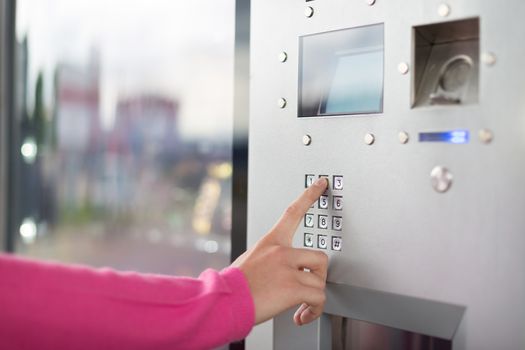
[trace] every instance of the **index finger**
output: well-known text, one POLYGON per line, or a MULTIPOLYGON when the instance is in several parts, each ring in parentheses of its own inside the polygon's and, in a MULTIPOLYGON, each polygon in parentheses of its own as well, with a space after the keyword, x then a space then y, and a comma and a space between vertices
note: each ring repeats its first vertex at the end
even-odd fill
POLYGON ((304 216, 311 206, 316 202, 326 189, 328 185, 328 179, 321 177, 309 187, 293 202, 289 206, 271 231, 272 233, 280 243, 287 246, 291 245, 293 237, 298 226, 304 216))

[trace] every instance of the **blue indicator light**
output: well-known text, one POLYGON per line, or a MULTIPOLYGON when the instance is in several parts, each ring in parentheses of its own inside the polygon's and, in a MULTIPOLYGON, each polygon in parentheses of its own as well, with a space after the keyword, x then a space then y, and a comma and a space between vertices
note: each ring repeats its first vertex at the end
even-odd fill
POLYGON ((465 130, 452 130, 454 131, 438 132, 425 132, 419 133, 419 142, 439 142, 457 144, 464 144, 469 142, 469 131, 465 130))

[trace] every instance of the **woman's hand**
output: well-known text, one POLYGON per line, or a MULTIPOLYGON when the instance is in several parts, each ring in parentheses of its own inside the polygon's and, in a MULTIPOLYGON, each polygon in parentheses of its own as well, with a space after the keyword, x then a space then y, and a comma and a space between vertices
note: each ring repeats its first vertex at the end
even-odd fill
POLYGON ((232 265, 239 268, 245 274, 250 287, 255 306, 255 312, 256 324, 261 323, 295 305, 300 305, 294 316, 294 322, 298 325, 309 323, 319 317, 322 313, 325 301, 325 286, 327 273, 328 257, 324 252, 305 249, 292 248, 292 239, 299 224, 308 210, 318 199, 325 190, 328 184, 327 179, 321 178, 305 190, 286 210, 276 225, 251 248, 238 258, 232 265))

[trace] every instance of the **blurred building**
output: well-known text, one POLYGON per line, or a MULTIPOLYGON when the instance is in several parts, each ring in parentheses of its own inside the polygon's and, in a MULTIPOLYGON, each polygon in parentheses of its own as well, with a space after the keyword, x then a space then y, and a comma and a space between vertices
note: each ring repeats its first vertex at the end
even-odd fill
POLYGON ((177 124, 177 116, 178 106, 176 102, 168 98, 155 95, 142 95, 140 96, 122 99, 117 104, 114 128, 110 141, 110 148, 120 154, 132 153, 134 157, 143 161, 151 160, 154 161, 159 157, 172 155, 176 153, 180 140, 177 124))
POLYGON ((100 119, 100 58, 97 50, 92 50, 86 65, 73 65, 65 63, 57 64, 55 75, 55 107, 53 125, 53 137, 56 148, 58 179, 57 183, 58 193, 61 201, 68 210, 74 210, 81 206, 90 206, 93 201, 93 195, 101 167, 101 156, 104 149, 104 137, 100 119))
POLYGON ((55 77, 56 95, 55 107, 57 142, 58 149, 64 153, 81 153, 92 152, 101 148, 103 139, 100 118, 100 59, 97 51, 93 49, 86 67, 62 63, 58 64, 55 77))

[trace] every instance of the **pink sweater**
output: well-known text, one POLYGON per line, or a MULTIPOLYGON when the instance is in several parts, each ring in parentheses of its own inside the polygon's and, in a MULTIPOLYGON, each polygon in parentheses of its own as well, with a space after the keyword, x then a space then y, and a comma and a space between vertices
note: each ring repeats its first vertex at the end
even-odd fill
POLYGON ((116 272, 109 269, 94 270, 90 268, 38 262, 0 255, 0 349, 18 350, 29 349, 79 350, 126 349, 210 349, 245 337, 250 331, 254 323, 254 306, 247 281, 240 269, 228 268, 221 271, 205 270, 198 279, 116 272))

